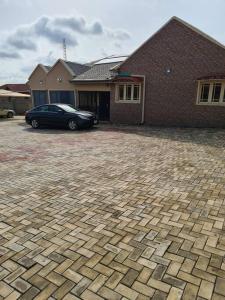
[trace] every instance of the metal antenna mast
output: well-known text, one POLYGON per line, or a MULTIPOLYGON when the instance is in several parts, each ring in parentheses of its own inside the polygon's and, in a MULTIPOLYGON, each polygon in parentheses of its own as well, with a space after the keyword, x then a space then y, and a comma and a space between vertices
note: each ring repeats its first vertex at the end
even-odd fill
POLYGON ((64 37, 63 42, 63 59, 66 60, 67 60, 67 49, 66 44, 66 40, 64 37))

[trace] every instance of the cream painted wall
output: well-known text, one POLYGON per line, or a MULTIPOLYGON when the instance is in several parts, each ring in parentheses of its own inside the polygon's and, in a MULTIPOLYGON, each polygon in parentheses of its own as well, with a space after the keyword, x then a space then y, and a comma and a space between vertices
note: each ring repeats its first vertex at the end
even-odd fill
POLYGON ((68 71, 64 65, 59 61, 54 67, 55 68, 51 69, 49 73, 48 73, 46 85, 48 90, 75 90, 75 89, 74 85, 69 82, 73 79, 73 78, 72 74, 68 71), (58 78, 62 78, 62 82, 60 82, 56 79, 58 78))
POLYGON ((75 89, 79 91, 111 91, 111 86, 110 84, 98 83, 94 84, 92 83, 80 84, 74 83, 75 89))
POLYGON ((28 82, 29 86, 30 86, 31 90, 45 90, 47 89, 46 84, 46 80, 47 74, 43 69, 41 66, 38 66, 34 72, 31 76, 28 82), (43 81, 43 84, 40 84, 40 81, 43 81))

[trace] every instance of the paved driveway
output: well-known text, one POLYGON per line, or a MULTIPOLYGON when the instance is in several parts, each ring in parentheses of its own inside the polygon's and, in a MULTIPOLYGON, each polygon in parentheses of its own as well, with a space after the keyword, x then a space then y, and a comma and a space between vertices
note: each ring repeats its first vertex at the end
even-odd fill
POLYGON ((12 121, 0 121, 0 279, 0 299, 82 299, 87 300, 110 299, 206 299, 225 299, 225 237, 224 233, 225 199, 225 130, 166 129, 125 127, 102 127, 97 130, 74 132, 59 130, 32 130, 19 119, 12 121))

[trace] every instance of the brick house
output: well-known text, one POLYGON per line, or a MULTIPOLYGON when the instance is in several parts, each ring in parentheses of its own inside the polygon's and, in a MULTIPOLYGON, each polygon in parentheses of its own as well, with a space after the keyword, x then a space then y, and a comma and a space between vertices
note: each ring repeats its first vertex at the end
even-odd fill
POLYGON ((225 47, 187 23, 175 17, 174 17, 157 32, 138 49, 123 63, 117 68, 118 74, 114 81, 115 81, 111 97, 111 122, 144 123, 154 125, 177 126, 216 127, 225 127, 225 47), (138 90, 134 91, 135 86, 137 82, 130 82, 142 79, 143 80, 139 83, 140 97, 137 97, 138 90), (135 91, 135 98, 132 98, 135 91))
POLYGON ((98 113, 102 112, 102 119, 118 123, 141 124, 171 126, 216 127, 225 127, 225 46, 195 28, 177 17, 173 17, 148 40, 123 62, 118 61, 111 64, 89 65, 85 71, 71 78, 70 83, 74 88, 76 96, 75 106, 94 110, 98 113))

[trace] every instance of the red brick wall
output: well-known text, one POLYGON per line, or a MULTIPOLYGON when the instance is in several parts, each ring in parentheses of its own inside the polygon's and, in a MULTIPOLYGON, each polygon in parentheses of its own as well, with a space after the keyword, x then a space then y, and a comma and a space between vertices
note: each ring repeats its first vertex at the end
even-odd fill
MULTIPOLYGON (((196 105, 197 89, 197 84, 196 79, 211 73, 225 73, 225 49, 211 42, 178 21, 174 19, 143 46, 121 66, 121 71, 125 71, 137 75, 146 75, 146 81, 145 120, 145 124, 172 126, 220 127, 225 127, 225 107, 217 106, 204 106, 196 105), (165 74, 168 67, 172 71, 169 75, 165 74)), ((113 92, 112 94, 111 107, 111 120, 115 122, 138 123, 141 119, 141 105, 133 104, 115 104, 113 92)))
POLYGON ((138 103, 131 104, 127 103, 116 103, 115 100, 116 85, 115 84, 112 88, 111 94, 110 115, 110 121, 111 121, 115 123, 119 123, 130 124, 130 123, 135 124, 140 124, 141 122, 142 108, 142 101, 140 104, 138 103))

